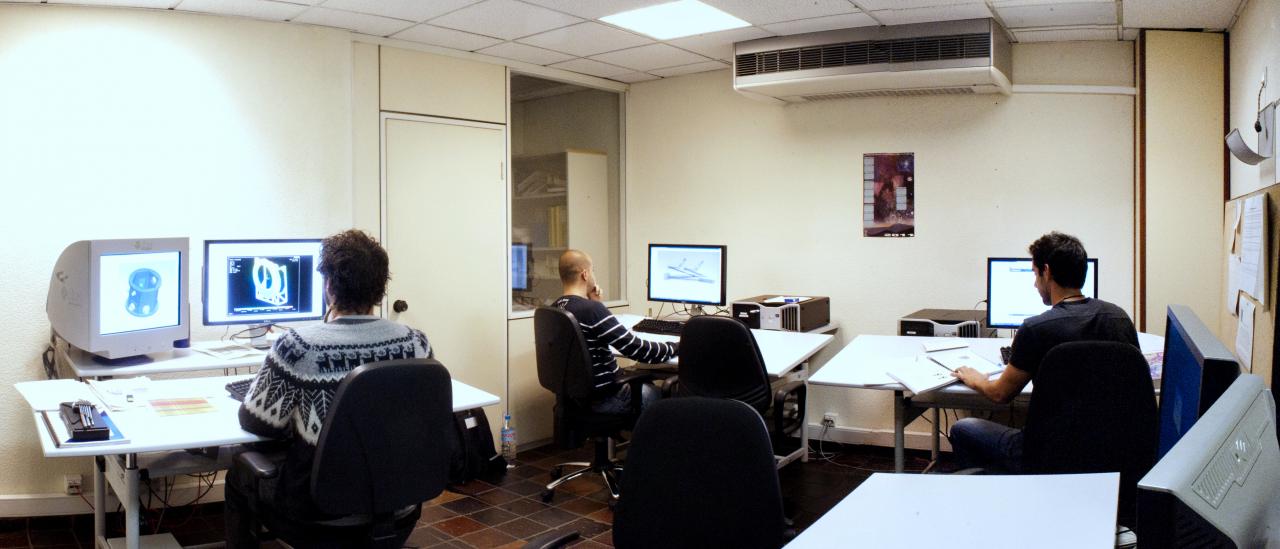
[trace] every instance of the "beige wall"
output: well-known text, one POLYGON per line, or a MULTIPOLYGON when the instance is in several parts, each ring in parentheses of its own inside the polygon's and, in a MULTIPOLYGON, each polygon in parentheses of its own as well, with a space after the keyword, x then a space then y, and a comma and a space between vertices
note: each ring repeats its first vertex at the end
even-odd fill
POLYGON ((0 264, 4 265, 4 283, 0 285, 0 343, 0 422, 7 426, 0 435, 0 495, 61 493, 63 472, 89 473, 90 460, 42 458, 27 407, 11 384, 43 377, 39 356, 50 334, 43 303, 52 265, 64 246, 76 240, 149 236, 189 236, 192 244, 191 286, 193 337, 220 337, 224 330, 200 327, 201 240, 212 238, 317 237, 351 224, 351 44, 345 31, 157 11, 91 9, 42 5, 0 7, 0 162, 0 182, 5 192, 5 215, 0 216, 0 264))
MULTIPOLYGON (((647 242, 686 242, 728 244, 728 299, 771 292, 830 296, 838 340, 817 359, 818 365, 858 334, 896 334, 896 318, 920 308, 972 308, 985 297, 985 257, 1025 255, 1027 243, 1046 231, 1057 229, 1078 235, 1100 263, 1100 294, 1132 312, 1133 96, 1024 94, 969 97, 945 96, 848 100, 775 107, 733 93, 728 70, 634 85, 628 101, 627 195, 629 295, 634 312, 646 311, 644 286, 647 242), (880 239, 861 237, 861 154, 879 152, 916 153, 916 238, 880 239)), ((1040 70, 1037 83, 1132 86, 1130 44, 1014 47, 1024 65, 1106 50, 1096 63, 1074 65, 1073 72, 1040 70)), ((845 440, 890 442, 891 396, 880 392, 812 388, 811 412, 837 411, 845 440)))
POLYGON ((1220 268, 1222 253, 1223 150, 1224 56, 1224 35, 1195 32, 1153 31, 1145 32, 1145 56, 1146 170, 1145 191, 1146 305, 1142 330, 1163 335, 1168 304, 1186 304, 1211 327, 1223 304, 1220 268))
MULTIPOLYGON (((1262 98, 1263 105, 1280 98, 1280 3, 1273 0, 1253 0, 1248 2, 1229 34, 1230 68, 1230 127, 1239 129, 1251 145, 1256 146, 1256 133, 1252 130, 1256 115, 1259 85, 1265 71, 1268 77, 1268 83, 1262 98)), ((1230 163, 1231 190, 1230 195, 1234 198, 1277 183, 1276 171, 1277 159, 1269 159, 1256 166, 1250 166, 1233 158, 1230 163)))

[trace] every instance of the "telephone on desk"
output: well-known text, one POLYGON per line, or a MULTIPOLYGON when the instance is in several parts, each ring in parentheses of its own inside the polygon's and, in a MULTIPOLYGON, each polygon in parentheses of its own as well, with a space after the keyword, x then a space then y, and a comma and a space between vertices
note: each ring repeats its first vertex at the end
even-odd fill
POLYGON ((84 400, 73 402, 61 402, 59 409, 61 418, 70 434, 73 441, 97 441, 110 439, 110 429, 105 422, 100 421, 99 413, 95 406, 89 402, 84 400))

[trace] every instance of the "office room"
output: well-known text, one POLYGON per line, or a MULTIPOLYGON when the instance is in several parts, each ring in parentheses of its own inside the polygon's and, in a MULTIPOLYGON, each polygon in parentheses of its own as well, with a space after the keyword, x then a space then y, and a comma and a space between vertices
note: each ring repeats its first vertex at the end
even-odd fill
MULTIPOLYGON (((5 195, 0 361, 4 361, 0 466, 0 547, 115 547, 219 546, 225 538, 227 469, 256 464, 229 449, 271 438, 241 429, 245 413, 222 386, 234 375, 248 404, 267 383, 249 385, 280 341, 333 323, 333 311, 420 330, 452 383, 451 450, 468 447, 480 462, 463 472, 431 470, 425 505, 395 515, 397 543, 414 546, 734 546, 735 520, 771 530, 751 543, 811 547, 896 544, 916 507, 866 504, 876 494, 928 493, 962 510, 979 491, 1031 516, 1067 501, 1053 526, 1029 520, 1021 538, 991 542, 989 516, 928 519, 959 546, 1096 546, 1131 543, 1144 499, 1181 492, 1138 481, 1138 519, 1123 512, 1137 477, 1091 471, 1070 489, 962 466, 946 436, 953 423, 970 416, 1026 427, 1033 386, 1018 387, 1012 404, 991 402, 949 375, 933 401, 860 355, 877 341, 902 343, 911 317, 943 335, 956 335, 955 314, 981 338, 933 338, 973 349, 986 363, 1017 365, 1019 324, 991 323, 992 258, 1027 260, 1021 298, 1037 308, 1043 268, 1027 247, 1052 230, 1077 237, 1093 261, 1088 284, 1044 294, 1047 301, 1108 301, 1133 323, 1159 406, 1165 345, 1190 346, 1190 368, 1226 367, 1230 379, 1194 378, 1201 405, 1259 386, 1269 404, 1276 339, 1276 140, 1271 139, 1280 72, 1280 6, 1273 0, 702 0, 713 27, 695 28, 690 14, 636 17, 634 9, 669 6, 664 0, 20 0, 0 1, 0 179, 5 195), (754 406, 771 450, 765 480, 706 487, 666 475, 647 485, 687 487, 729 513, 706 532, 662 515, 702 503, 627 505, 627 489, 653 497, 607 462, 634 449, 566 425, 568 397, 549 387, 551 347, 535 326, 555 316, 557 298, 578 291, 592 309, 631 328, 644 317, 686 322, 667 335, 634 331, 640 339, 680 343, 652 369, 613 349, 630 394, 614 428, 632 441, 642 383, 666 394, 654 409, 678 414, 678 402, 716 404, 679 365, 722 351, 680 338, 680 327, 742 317, 728 329, 750 341, 745 362, 762 372, 772 405, 754 406), (319 239, 359 229, 389 258, 386 289, 355 309, 340 308, 317 265, 306 311, 272 317, 219 318, 232 298, 212 290, 226 256, 326 258, 319 239), (158 250, 176 254, 168 322, 131 310, 132 329, 100 330, 97 308, 126 300, 99 287, 97 259, 158 250), (81 391, 117 420, 119 440, 76 445, 58 435, 59 407, 81 391), (896 39, 925 61, 818 61, 804 55, 826 46, 883 48, 896 39), (778 494, 778 505, 728 506, 742 485, 778 494), (979 53, 926 53, 960 35, 984 37, 979 53), (645 520, 671 526, 664 544, 633 537, 645 520), (786 309, 822 319, 803 328, 765 319, 786 309), (672 275, 711 293, 666 295, 672 275), (706 253, 711 263, 658 259, 670 251, 706 253), (548 489, 582 460, 598 469, 548 489), (800 52, 791 68, 777 66, 780 51, 800 52)), ((1238 547, 1280 539, 1272 500, 1280 468, 1271 413, 1257 473, 1213 504, 1248 518, 1226 523, 1189 503, 1214 538, 1238 547)), ((750 461, 728 419, 651 428, 653 453, 724 475, 750 461), (720 436, 736 442, 694 449, 720 436)), ((1144 468, 1188 466, 1233 409, 1200 409, 1144 468)), ((910 358, 926 358, 930 343, 910 338, 910 358)), ((1165 434, 1164 408, 1149 412, 1165 434)))

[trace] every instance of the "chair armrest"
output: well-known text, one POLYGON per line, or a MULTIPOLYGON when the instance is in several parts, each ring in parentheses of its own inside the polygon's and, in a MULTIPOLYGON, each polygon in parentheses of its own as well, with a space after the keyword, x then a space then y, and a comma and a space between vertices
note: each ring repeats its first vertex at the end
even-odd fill
POLYGON ((244 467, 256 478, 261 479, 268 479, 275 478, 278 474, 278 468, 276 463, 267 458, 264 454, 254 451, 248 451, 237 454, 235 458, 237 465, 244 467))
POLYGON ((554 530, 535 537, 529 540, 523 547, 525 549, 556 549, 564 546, 580 537, 580 533, 576 530, 563 529, 561 530, 554 530))
POLYGON ((785 400, 786 396, 805 386, 805 380, 796 380, 776 387, 774 391, 774 403, 778 403, 785 400))
MULTIPOLYGON (((788 395, 793 393, 797 393, 797 404, 802 419, 807 405, 807 387, 804 380, 795 380, 778 386, 774 389, 773 402, 773 410, 774 432, 778 437, 786 434, 786 421, 784 404, 788 395)), ((804 429, 808 427, 801 420, 798 429, 804 429)))
POLYGON ((642 387, 645 383, 650 382, 655 378, 650 372, 633 372, 621 375, 615 378, 615 383, 628 385, 631 389, 631 413, 638 418, 641 412, 642 404, 642 387))

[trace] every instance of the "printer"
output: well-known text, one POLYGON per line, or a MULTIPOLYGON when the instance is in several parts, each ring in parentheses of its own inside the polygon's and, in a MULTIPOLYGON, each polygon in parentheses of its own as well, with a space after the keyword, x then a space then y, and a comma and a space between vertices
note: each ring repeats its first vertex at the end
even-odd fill
POLYGON ((994 337, 994 331, 986 326, 986 310, 923 309, 900 318, 899 323, 898 335, 911 336, 956 337, 994 337))
POLYGON ((760 329, 805 332, 828 325, 830 321, 830 305, 828 297, 817 296, 767 295, 761 295, 733 301, 731 305, 732 316, 746 324, 749 328, 760 329))

